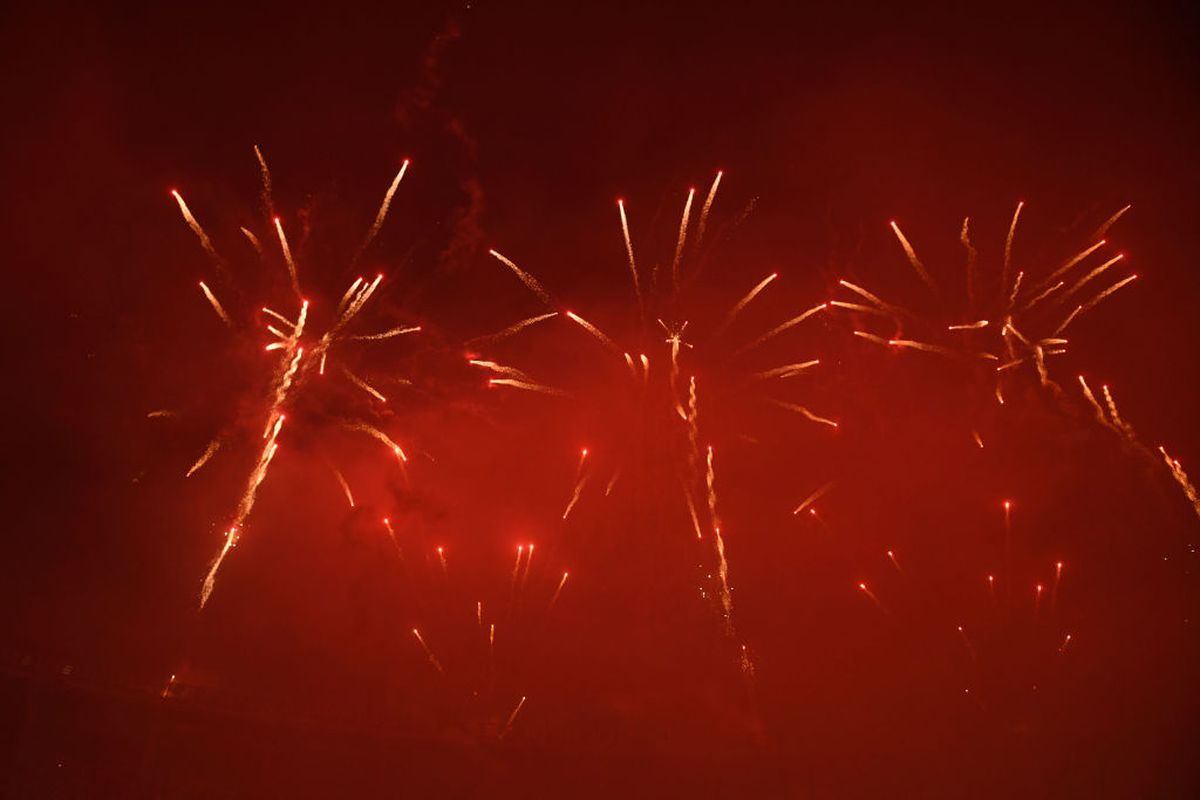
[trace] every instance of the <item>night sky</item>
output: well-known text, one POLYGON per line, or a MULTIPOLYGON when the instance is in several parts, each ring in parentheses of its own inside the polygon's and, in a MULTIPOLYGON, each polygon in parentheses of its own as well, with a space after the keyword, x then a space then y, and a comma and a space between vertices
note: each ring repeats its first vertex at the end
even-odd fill
MULTIPOLYGON (((1198 513, 1156 448, 1200 472, 1200 349, 1194 231, 1200 212, 1198 31, 1182 6, 937 6, 487 3, 99 8, 15 3, 1 12, 6 372, 3 390, 5 541, 0 567, 0 795, 15 797, 635 796, 760 797, 1189 797, 1199 792, 1198 513), (1000 298, 1005 235, 1020 200, 1011 271, 1028 270, 1022 303, 1114 213, 1131 205, 1067 284, 1118 252, 1125 255, 1080 300, 1132 273, 1139 278, 1070 324, 1066 354, 1006 371, 997 403, 995 363, 885 343, 985 341, 945 328, 992 314, 966 302, 962 218, 969 216, 980 291, 1000 298), (263 304, 294 317, 298 306, 264 199, 255 145, 271 167, 272 198, 312 308, 311 349, 355 276, 387 275, 350 334, 420 325, 415 335, 334 344, 326 376, 306 366, 287 400, 278 453, 203 611, 198 592, 260 453, 275 367, 263 304), (760 346, 745 346, 786 319, 831 299, 871 306, 844 278, 905 311, 828 309, 760 346), (614 351, 561 313, 502 340, 485 338, 521 319, 572 309, 617 341, 614 351), (493 385, 471 358, 509 365, 557 394, 493 385), (624 199, 647 311, 639 314, 615 200, 624 199), (378 236, 353 258, 403 160, 412 159, 378 236), (170 190, 179 190, 221 254, 214 263, 182 218, 170 190), (677 293, 669 280, 685 199, 696 189, 677 293), (1079 388, 1111 388, 1124 424, 1096 416, 1079 388), (544 284, 548 305, 487 251, 494 247, 544 284), (406 464, 351 423, 364 418, 405 447, 406 464), (733 615, 722 611, 715 523, 728 560, 733 615), (685 329, 676 380, 659 319, 685 329), (926 287, 888 226, 900 224, 935 287, 926 287), (729 307, 772 272, 780 277, 731 322, 729 307), (793 378, 755 378, 764 369, 815 359, 821 364, 793 378), (210 285, 233 321, 225 328, 196 286, 210 285), (721 183, 700 239, 699 209, 719 169, 721 183), (183 477, 214 436, 222 443, 209 464, 183 477), (651 354, 646 380, 620 351, 651 354), (355 385, 347 370, 388 396, 382 403, 355 385), (800 404, 835 427, 770 401, 800 404), (259 237, 260 259, 238 227, 259 237)), ((1045 305, 1041 337, 1065 315, 1045 305)))

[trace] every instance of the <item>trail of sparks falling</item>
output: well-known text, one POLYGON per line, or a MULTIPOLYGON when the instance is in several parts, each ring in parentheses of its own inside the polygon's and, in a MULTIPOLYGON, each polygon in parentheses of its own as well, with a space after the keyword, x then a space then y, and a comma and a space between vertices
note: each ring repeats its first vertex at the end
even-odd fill
MULTIPOLYGON (((295 322, 268 307, 261 310, 275 322, 265 327, 276 339, 265 347, 267 352, 280 351, 270 383, 270 398, 262 433, 262 447, 224 534, 224 541, 202 582, 199 607, 204 608, 211 596, 218 573, 228 554, 237 544, 255 505, 258 491, 279 448, 279 439, 286 417, 285 411, 298 384, 298 376, 307 350, 301 344, 306 332, 310 302, 302 298, 296 264, 280 219, 274 212, 269 171, 260 149, 255 147, 263 182, 263 204, 270 214, 287 268, 292 290, 300 300, 295 322)), ((318 362, 323 375, 328 352, 336 340, 358 338, 369 340, 384 339, 420 330, 416 327, 396 327, 381 333, 355 337, 341 337, 341 331, 362 309, 384 277, 380 275, 369 284, 360 278, 353 283, 338 305, 336 321, 309 352, 310 358, 318 362)), ((173 189, 172 194, 185 221, 198 238, 203 249, 219 267, 223 263, 207 234, 191 212, 180 193, 173 189)), ((407 159, 392 184, 362 247, 369 244, 386 217, 388 205, 408 165, 407 159)), ((402 462, 407 459, 401 447, 378 429, 365 423, 351 423, 348 427, 364 431, 388 446, 402 462)), ((200 287, 212 308, 227 326, 233 327, 231 318, 205 283, 200 281, 200 287)), ((221 442, 215 438, 186 474, 193 475, 217 452, 221 442)), ((355 501, 345 478, 335 469, 335 474, 352 507, 355 501)), ((384 397, 360 379, 347 372, 351 380, 384 401, 384 397)), ((263 248, 251 231, 242 228, 260 255, 263 248)), ((390 523, 385 520, 389 535, 396 541, 390 523)))

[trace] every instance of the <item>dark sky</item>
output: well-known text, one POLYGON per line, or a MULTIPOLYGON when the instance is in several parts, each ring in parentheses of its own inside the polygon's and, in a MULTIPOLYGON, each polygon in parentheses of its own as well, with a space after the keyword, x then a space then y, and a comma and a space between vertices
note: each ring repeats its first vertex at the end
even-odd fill
POLYGON ((0 652, 77 665, 89 687, 157 687, 163 675, 184 671, 227 707, 282 719, 297 708, 340 719, 364 714, 366 736, 465 729, 525 696, 522 764, 544 765, 537 752, 599 772, 594 753, 619 753, 643 765, 651 785, 702 763, 778 791, 852 797, 896 784, 913 790, 1154 793, 1196 786, 1184 745, 1196 727, 1194 611, 1196 518, 1159 463, 1091 420, 1073 376, 1111 386, 1142 442, 1200 466, 1194 235, 1200 212, 1197 29, 1180 5, 1000 4, 996 6, 487 3, 472 4, 306 4, 226 10, 211 4, 163 4, 141 9, 11 4, 3 13, 5 339, 5 557, 0 563, 0 652), (486 250, 500 249, 542 279, 556 299, 640 346, 662 348, 661 335, 631 323, 629 280, 613 199, 625 197, 642 266, 668 265, 687 188, 703 191, 722 168, 709 249, 692 255, 695 331, 772 270, 782 275, 744 330, 696 341, 705 388, 744 368, 733 341, 831 297, 839 278, 851 278, 933 320, 948 312, 921 287, 886 225, 897 219, 942 287, 962 280, 959 226, 969 214, 982 264, 995 267, 1015 202, 1025 201, 1015 252, 1033 268, 1078 251, 1113 210, 1133 205, 1108 236, 1140 279, 1071 328, 1071 351, 1053 368, 1062 396, 1024 383, 1001 414, 967 371, 873 350, 849 334, 870 320, 825 321, 772 352, 788 361, 820 356, 822 372, 793 395, 843 423, 836 434, 718 390, 712 404, 739 637, 724 638, 695 594, 697 554, 664 465, 676 455, 623 400, 595 342, 565 323, 485 353, 569 386, 571 402, 487 390, 463 361, 469 339, 538 312, 540 305, 486 250), (364 269, 387 271, 373 325, 418 321, 421 343, 385 344, 351 366, 414 381, 396 389, 384 426, 418 453, 409 478, 333 421, 373 407, 350 387, 296 402, 294 426, 210 607, 196 614, 196 591, 254 454, 244 430, 261 423, 264 372, 256 307, 288 295, 278 254, 257 265, 236 228, 248 224, 274 246, 261 214, 255 144, 264 150, 307 291, 325 313, 357 273, 348 260, 402 159, 413 161, 364 269), (981 578, 995 567, 1000 497, 1019 497, 1018 571, 1031 587, 1060 558, 1080 581, 1051 620, 990 611, 981 578), (482 699, 471 694, 486 677, 472 621, 475 599, 510 607, 513 547, 538 540, 527 610, 508 610, 514 645, 482 699), (568 526, 559 519, 584 444, 626 468, 628 493, 607 508, 593 497, 568 526), (179 217, 168 190, 179 188, 229 263, 216 271, 179 217), (832 478, 827 523, 791 517, 797 500, 832 478), (216 431, 236 442, 196 479, 180 477, 216 431), (238 318, 238 334, 224 332, 195 288, 209 281, 238 318), (399 566, 377 522, 384 513, 401 520, 413 563, 399 566), (440 642, 449 677, 436 676, 409 634, 419 624, 440 642), (1066 631, 1082 631, 1077 665, 1054 661, 1066 631), (358 486, 359 508, 347 511, 330 465, 358 486), (555 616, 543 608, 564 568, 573 576, 555 616), (757 679, 748 684, 736 669, 740 644, 756 655, 757 679), (969 659, 954 626, 982 617, 969 659), (880 586, 881 614, 854 587, 863 579, 880 586), (431 554, 438 544, 452 553, 447 577, 431 554), (897 572, 880 554, 893 546, 909 569, 897 572))

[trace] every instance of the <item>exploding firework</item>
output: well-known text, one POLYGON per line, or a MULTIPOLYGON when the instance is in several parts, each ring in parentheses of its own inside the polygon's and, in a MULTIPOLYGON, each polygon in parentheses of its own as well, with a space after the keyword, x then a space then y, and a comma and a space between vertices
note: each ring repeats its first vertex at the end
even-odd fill
POLYGON ((1049 267, 1025 266, 1025 259, 1018 254, 1018 225, 1024 205, 1019 202, 1008 227, 1001 256, 991 260, 991 268, 986 270, 972 239, 970 219, 964 219, 958 240, 965 252, 965 265, 960 275, 951 280, 937 281, 895 220, 889 225, 929 299, 910 306, 896 304, 849 280, 838 281, 844 293, 830 304, 856 316, 855 336, 877 345, 938 357, 968 367, 996 403, 1004 404, 1007 390, 1023 375, 1033 374, 1041 386, 1057 388, 1050 376, 1049 362, 1068 351, 1070 328, 1077 319, 1138 278, 1132 274, 1112 281, 1109 277, 1124 261, 1123 253, 1109 254, 1106 233, 1128 209, 1128 205, 1113 214, 1092 233, 1085 246, 1049 267))
MULTIPOLYGON (((382 389, 406 383, 395 376, 368 377, 350 368, 361 359, 352 357, 355 347, 379 343, 419 332, 420 326, 391 323, 382 329, 361 329, 364 312, 384 280, 383 274, 355 279, 336 302, 309 299, 302 289, 300 262, 289 241, 283 217, 276 215, 270 173, 260 149, 254 148, 261 171, 263 205, 268 215, 266 236, 255 232, 251 226, 239 228, 265 269, 282 260, 288 282, 266 306, 227 309, 205 281, 199 283, 200 292, 224 326, 233 333, 261 343, 261 368, 268 376, 265 396, 256 408, 249 435, 244 431, 220 434, 210 442, 185 474, 190 477, 242 438, 254 439, 257 456, 245 477, 242 493, 223 520, 223 541, 201 584, 200 607, 208 603, 221 567, 251 521, 258 494, 289 430, 296 426, 331 424, 377 443, 386 451, 398 469, 404 471, 408 457, 402 446, 381 427, 389 400, 382 389), (329 388, 341 379, 359 395, 348 402, 346 392, 329 388), (320 414, 310 411, 313 404, 325 404, 320 414), (277 247, 268 247, 263 240, 274 239, 277 247)), ((372 225, 349 261, 355 265, 380 232, 395 193, 409 166, 406 159, 387 189, 372 225)), ((219 272, 227 275, 228 266, 178 190, 170 191, 184 219, 219 272)), ((337 466, 329 466, 350 507, 355 505, 353 490, 337 466)))
POLYGON ((700 544, 700 593, 713 606, 727 635, 734 636, 732 590, 718 494, 718 452, 713 431, 734 429, 761 417, 762 408, 747 409, 747 404, 768 405, 824 430, 835 430, 838 423, 794 399, 795 388, 819 368, 819 359, 797 355, 794 334, 829 307, 824 302, 774 323, 762 323, 753 312, 762 304, 754 301, 781 278, 775 271, 763 276, 734 301, 713 302, 705 296, 700 271, 706 252, 704 242, 722 173, 717 173, 701 204, 693 187, 687 194, 669 258, 648 268, 638 252, 625 199, 615 201, 623 254, 631 291, 628 304, 619 313, 580 313, 568 307, 531 272, 496 250, 489 251, 546 307, 540 312, 472 343, 479 350, 498 351, 501 342, 522 331, 556 325, 559 345, 573 355, 552 381, 496 357, 470 353, 469 362, 486 373, 493 388, 560 397, 579 409, 587 432, 565 493, 561 515, 568 522, 583 504, 623 493, 649 491, 657 497, 673 498, 675 524, 700 544))

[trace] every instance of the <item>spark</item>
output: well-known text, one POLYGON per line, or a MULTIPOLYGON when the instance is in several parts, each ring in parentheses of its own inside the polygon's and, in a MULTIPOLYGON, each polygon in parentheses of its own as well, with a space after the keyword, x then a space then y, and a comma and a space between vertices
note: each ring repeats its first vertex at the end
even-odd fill
POLYGON ((820 487, 803 500, 793 511, 793 515, 797 515, 809 507, 828 492, 836 483, 831 481, 820 487))
POLYGON ((621 350, 614 341, 594 325, 573 312, 568 310, 564 312, 566 316, 589 332, 599 341, 611 349, 619 353, 621 350))
POLYGON ((520 700, 508 718, 504 727, 498 738, 502 738, 508 734, 511 730, 514 722, 526 701, 526 697, 522 696, 520 700))
POLYGON ((379 208, 376 217, 357 252, 351 260, 352 264, 356 262, 361 255, 371 243, 379 231, 386 217, 394 195, 409 166, 409 159, 405 159, 389 187, 379 208))
POLYGON ((782 323, 748 344, 738 349, 736 354, 740 354, 755 348, 785 331, 799 324, 828 307, 828 303, 822 303, 782 323))
POLYGON ((702 207, 697 228, 697 238, 696 236, 697 247, 702 243, 709 213, 714 201, 717 190, 723 175, 723 171, 718 170, 711 185, 708 193, 702 207))
POLYGON ((641 288, 625 209, 623 199, 618 199, 617 203, 619 211, 621 226, 631 274, 639 309, 644 309, 644 301, 641 288))
POLYGON ((895 221, 891 221, 889 224, 905 252, 911 265, 925 284, 932 290, 935 288, 932 279, 924 266, 917 256, 912 246, 904 235, 895 221))
POLYGON ((208 444, 203 452, 187 471, 184 477, 190 477, 207 463, 218 450, 221 445, 220 439, 212 439, 208 444))
POLYGON ((771 283, 779 277, 777 272, 767 276, 757 284, 731 308, 720 325, 720 328, 728 327, 741 311, 745 309, 757 296, 762 291, 771 283))
POLYGON ((552 305, 552 301, 550 296, 538 281, 531 275, 523 270, 512 261, 495 250, 490 248, 489 254, 510 268, 517 277, 537 296, 547 305, 552 305))
POLYGON ((421 326, 399 326, 379 333, 348 336, 347 340, 372 341, 382 340, 422 331, 421 326))
POLYGON ((771 402, 780 407, 799 414, 813 422, 826 425, 835 428, 839 428, 839 423, 833 420, 818 415, 805 407, 797 404, 779 400, 772 399, 771 402))
POLYGON ((532 325, 552 318, 558 316, 558 312, 550 312, 538 315, 521 320, 514 324, 495 333, 489 334, 471 339, 470 342, 497 341, 511 336, 532 325))
POLYGON ((292 288, 298 297, 301 293, 298 278, 298 272, 285 234, 283 230, 280 218, 277 215, 274 219, 274 224, 281 247, 292 284, 292 288))
POLYGON ((346 497, 350 508, 355 508, 355 503, 354 498, 350 486, 341 471, 336 468, 333 468, 333 472, 346 497))
POLYGON ((1163 446, 1159 446, 1159 450, 1173 478, 1181 488, 1197 515, 1200 516, 1200 494, 1190 480, 1188 475, 1178 460, 1172 459, 1163 446))
POLYGON ((442 546, 438 546, 436 550, 440 566, 444 576, 448 570, 446 557, 442 546))
POLYGON ((218 265, 224 263, 215 250, 208 235, 193 215, 180 193, 172 188, 171 193, 175 199, 183 217, 188 225, 199 240, 202 247, 211 259, 218 265))
POLYGON ((444 676, 445 672, 441 664, 427 644, 418 629, 414 628, 412 631, 427 657, 430 664, 436 669, 438 673, 444 676))
POLYGON ((898 572, 903 572, 903 569, 901 567, 892 550, 886 551, 887 556, 892 564, 898 572))
MULTIPOLYGON (((1020 214, 1024 204, 1021 200, 1016 206, 1006 238, 1005 242, 1003 260, 1002 287, 1007 284, 1007 280, 1011 267, 1011 258, 1014 238, 1020 214)), ((1016 291, 1014 286, 1014 297, 1016 291)))
POLYGON ((974 322, 948 326, 948 330, 953 331, 968 330, 972 330, 984 328, 988 326, 989 320, 983 319, 974 322))
POLYGON ((534 392, 557 396, 568 396, 565 391, 543 384, 522 380, 507 378, 498 378, 494 379, 489 379, 487 383, 490 386, 504 386, 534 392))
POLYGON ((569 573, 565 571, 564 572, 561 579, 550 600, 549 607, 553 608, 557 602, 559 597, 568 578, 569 573))
POLYGON ((387 403, 387 397, 381 393, 371 385, 348 369, 343 368, 343 372, 348 379, 355 385, 378 400, 383 403, 387 403))
POLYGON ((684 207, 671 269, 671 284, 674 290, 678 291, 678 270, 686 239, 688 225, 692 203, 695 195, 695 188, 691 187, 689 191, 684 207))
POLYGON ((220 318, 226 326, 232 328, 233 324, 230 318, 216 297, 211 291, 204 281, 199 281, 198 284, 204 295, 215 312, 220 318))

